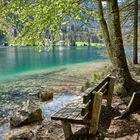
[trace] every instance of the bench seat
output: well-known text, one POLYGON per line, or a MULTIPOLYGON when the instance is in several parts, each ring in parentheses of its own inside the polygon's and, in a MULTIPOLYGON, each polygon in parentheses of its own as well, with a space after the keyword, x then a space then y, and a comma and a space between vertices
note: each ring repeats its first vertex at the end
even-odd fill
POLYGON ((81 115, 82 107, 83 109, 82 103, 82 99, 77 99, 79 100, 76 100, 72 103, 68 104, 67 106, 61 109, 57 112, 51 117, 52 120, 56 120, 67 121, 71 123, 81 124, 85 124, 88 122, 84 121, 84 116, 81 115))
POLYGON ((88 126, 89 130, 89 134, 90 133, 94 135, 97 133, 100 116, 102 103, 102 100, 105 99, 107 100, 107 106, 111 106, 112 98, 114 87, 115 78, 108 75, 106 78, 105 78, 96 86, 88 89, 83 93, 81 98, 79 98, 71 103, 69 104, 65 107, 61 109, 53 115, 51 117, 52 120, 59 120, 62 122, 62 126, 64 131, 64 134, 66 139, 70 137, 72 134, 71 124, 80 124, 88 126))

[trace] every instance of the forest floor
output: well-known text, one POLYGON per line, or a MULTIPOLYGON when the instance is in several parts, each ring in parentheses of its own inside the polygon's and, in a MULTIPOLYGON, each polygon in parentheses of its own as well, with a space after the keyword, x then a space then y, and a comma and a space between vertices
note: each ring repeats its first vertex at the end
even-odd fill
MULTIPOLYGON (((31 75, 29 79, 29 77, 12 82, 6 83, 1 84, 0 88, 1 92, 0 115, 0 123, 2 128, 4 122, 8 122, 8 117, 11 113, 11 110, 14 111, 19 107, 22 101, 29 99, 33 99, 39 102, 36 95, 38 91, 42 87, 52 91, 56 94, 63 93, 67 93, 78 96, 80 95, 82 86, 84 85, 87 80, 91 80, 94 72, 97 71, 101 71, 106 69, 109 63, 101 63, 96 65, 94 64, 85 64, 72 68, 68 69, 64 69, 56 72, 50 73, 43 73, 36 75, 31 75), (2 112, 7 112, 5 114, 2 112), (8 112, 10 109, 10 113, 8 112)), ((88 135, 86 128, 80 125, 72 125, 72 129, 75 134, 69 140, 140 140, 140 110, 127 117, 126 119, 121 120, 115 118, 120 115, 120 113, 124 111, 130 100, 130 96, 124 97, 114 94, 112 105, 112 108, 107 108, 104 104, 102 107, 102 112, 100 120, 99 130, 97 135, 95 136, 88 135)), ((61 124, 61 122, 57 121, 49 121, 46 119, 40 124, 36 125, 32 127, 29 127, 24 131, 28 136, 29 132, 34 132, 35 136, 33 140, 64 140, 64 136, 61 124)), ((136 65, 135 67, 131 67, 130 69, 134 78, 140 81, 140 65, 136 65)), ((8 136, 13 134, 10 131, 6 137, 10 137, 8 136)), ((1 136, 1 130, 0 133, 1 136)), ((5 139, 8 140, 8 138, 5 139)))
MULTIPOLYGON (((140 110, 137 111, 132 114, 124 119, 117 119, 117 118, 126 108, 129 102, 131 97, 129 96, 121 97, 123 96, 117 95, 115 94, 113 98, 112 104, 112 108, 109 108, 104 105, 102 107, 102 113, 101 113, 99 129, 98 134, 95 136, 93 136, 89 135, 87 130, 84 126, 78 125, 72 125, 72 130, 74 134, 69 140, 140 140, 140 110)), ((37 139, 44 140, 64 140, 64 136, 62 128, 61 123, 56 121, 50 121, 52 122, 45 123, 38 129, 37 138, 37 139)), ((140 65, 136 65, 129 68, 133 77, 138 81, 140 81, 140 65)))

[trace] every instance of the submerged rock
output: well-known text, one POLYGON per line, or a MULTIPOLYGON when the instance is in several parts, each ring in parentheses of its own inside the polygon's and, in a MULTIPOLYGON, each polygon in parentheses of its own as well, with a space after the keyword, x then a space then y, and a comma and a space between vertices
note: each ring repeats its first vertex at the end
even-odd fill
POLYGON ((30 100, 27 100, 27 102, 24 102, 21 108, 14 114, 13 115, 10 119, 10 126, 15 127, 28 124, 34 122, 38 121, 43 120, 42 110, 40 109, 39 105, 38 105, 34 102, 30 100))
POLYGON ((40 91, 38 94, 39 97, 41 101, 47 101, 53 99, 53 93, 49 91, 40 91))

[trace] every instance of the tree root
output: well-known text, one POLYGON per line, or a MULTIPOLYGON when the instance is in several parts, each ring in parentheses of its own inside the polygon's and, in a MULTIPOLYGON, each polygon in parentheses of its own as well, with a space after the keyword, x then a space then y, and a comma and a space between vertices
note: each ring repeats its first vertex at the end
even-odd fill
POLYGON ((121 114, 122 115, 117 118, 122 119, 126 118, 126 117, 140 108, 140 92, 134 92, 128 105, 126 109, 126 110, 121 114))

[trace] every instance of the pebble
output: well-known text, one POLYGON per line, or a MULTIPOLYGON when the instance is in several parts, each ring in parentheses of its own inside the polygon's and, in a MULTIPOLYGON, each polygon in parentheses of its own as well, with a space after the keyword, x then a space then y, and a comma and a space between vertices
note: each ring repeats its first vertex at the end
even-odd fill
POLYGON ((109 140, 109 138, 105 137, 104 140, 109 140))

